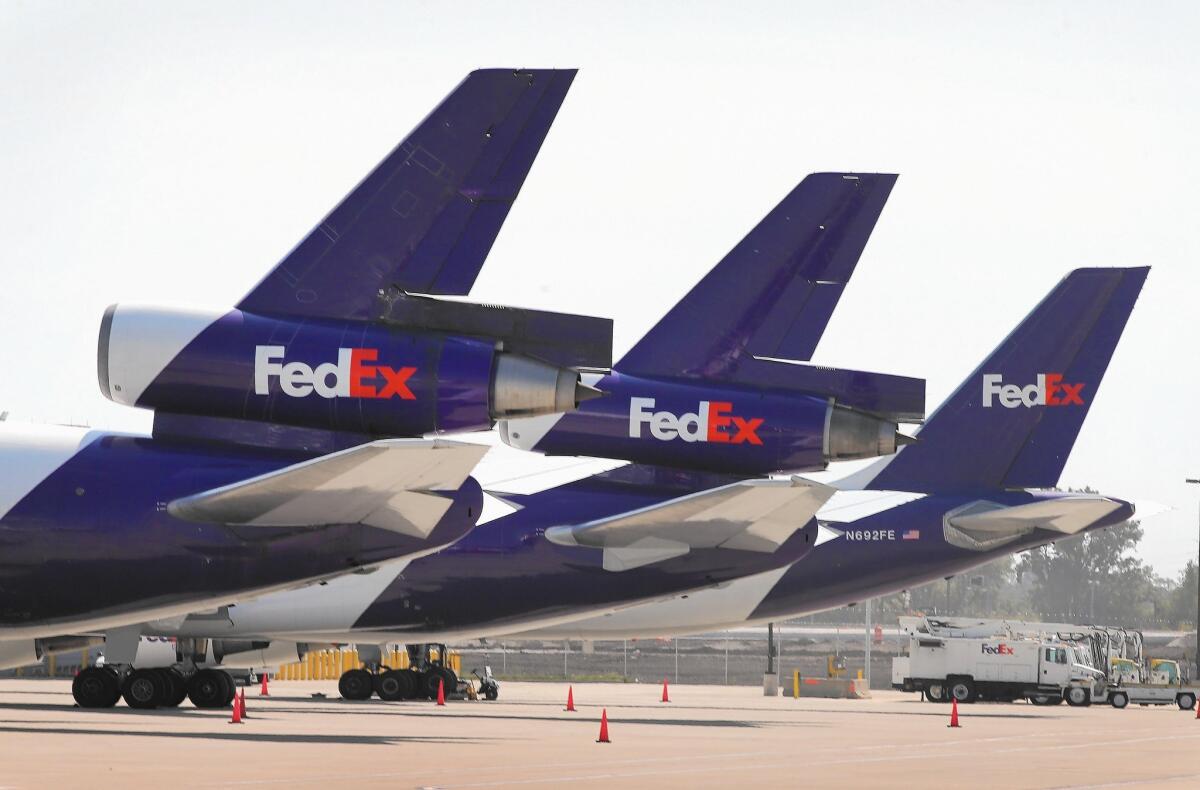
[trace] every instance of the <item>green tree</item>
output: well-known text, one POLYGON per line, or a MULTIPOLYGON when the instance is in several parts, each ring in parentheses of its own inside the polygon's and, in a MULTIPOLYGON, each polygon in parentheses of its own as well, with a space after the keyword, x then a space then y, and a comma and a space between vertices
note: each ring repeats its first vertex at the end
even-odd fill
POLYGON ((1166 611, 1166 617, 1174 627, 1181 628, 1185 627, 1194 628, 1196 623, 1197 611, 1197 565, 1195 561, 1190 561, 1180 574, 1176 586, 1169 592, 1166 611))
POLYGON ((1025 553, 1017 564, 1018 580, 1028 574, 1032 580, 1032 609, 1044 619, 1072 622, 1099 622, 1116 625, 1147 625, 1163 623, 1167 618, 1171 597, 1170 585, 1160 578, 1134 553, 1144 533, 1137 521, 1130 522, 1061 540, 1025 553))

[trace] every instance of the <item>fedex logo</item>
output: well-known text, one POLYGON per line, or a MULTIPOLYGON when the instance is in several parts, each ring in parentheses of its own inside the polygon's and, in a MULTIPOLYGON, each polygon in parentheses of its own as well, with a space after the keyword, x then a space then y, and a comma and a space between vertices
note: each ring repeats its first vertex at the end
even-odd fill
POLYGON ((1012 647, 1003 643, 993 646, 986 643, 981 644, 981 653, 991 655, 1013 655, 1014 651, 1012 647))
POLYGON ((665 411, 651 412, 655 405, 655 399, 634 397, 630 399, 629 434, 631 438, 642 438, 642 424, 648 424, 651 436, 659 440, 668 441, 679 437, 686 442, 707 442, 762 445, 762 441, 756 432, 765 420, 761 418, 744 418, 728 414, 732 409, 732 402, 700 401, 698 412, 678 415, 665 411))
POLYGON ((378 349, 356 348, 339 348, 337 362, 328 362, 317 365, 315 369, 302 362, 282 362, 286 349, 282 346, 255 346, 255 394, 267 395, 272 377, 278 378, 280 387, 284 394, 294 397, 304 397, 315 391, 322 398, 348 397, 365 398, 385 398, 398 397, 404 400, 414 400, 415 396, 406 383, 418 369, 414 367, 393 368, 372 363, 378 359, 378 349), (375 385, 382 378, 382 386, 375 385))
POLYGON ((1048 406, 1083 405, 1081 393, 1085 383, 1064 383, 1062 374, 1054 373, 1046 373, 1037 375, 1037 382, 1023 387, 1013 384, 1004 384, 1002 374, 984 374, 983 379, 983 395, 982 404, 985 409, 993 406, 993 397, 998 399, 1001 406, 1012 409, 1019 406, 1030 407, 1037 405, 1048 406))

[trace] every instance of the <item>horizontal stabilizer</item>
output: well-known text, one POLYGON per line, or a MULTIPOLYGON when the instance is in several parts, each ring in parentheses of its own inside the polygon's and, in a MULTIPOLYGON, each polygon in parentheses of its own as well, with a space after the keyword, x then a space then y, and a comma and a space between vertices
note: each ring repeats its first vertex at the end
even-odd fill
POLYGON ((457 491, 487 451, 487 446, 435 440, 392 439, 376 441, 293 465, 261 476, 172 501, 167 510, 177 518, 195 522, 272 527, 314 527, 345 524, 360 524, 421 538, 427 537, 453 502, 438 493, 457 491))
POLYGON ((612 319, 448 300, 404 293, 388 296, 386 309, 380 314, 381 320, 406 327, 485 337, 501 342, 506 352, 533 357, 557 366, 594 369, 611 369, 613 325, 612 319))
POLYGON ((1049 530, 1064 535, 1074 535, 1124 510, 1127 517, 1132 514, 1131 506, 1119 500, 1092 494, 1075 494, 1047 499, 1014 506, 1005 506, 982 500, 971 503, 947 513, 944 519, 945 538, 953 545, 978 550, 990 549, 1031 533, 1035 529, 1049 530))
POLYGON ((684 555, 693 549, 721 548, 769 553, 775 551, 796 531, 804 526, 833 494, 835 489, 799 478, 787 480, 746 480, 674 499, 661 504, 580 525, 553 527, 545 532, 547 539, 559 545, 592 547, 605 550, 603 564, 606 570, 621 571, 684 555))
POLYGON ((743 363, 729 380, 747 385, 832 398, 839 405, 870 413, 895 422, 918 423, 925 419, 925 379, 903 376, 820 366, 792 360, 757 357, 743 363))

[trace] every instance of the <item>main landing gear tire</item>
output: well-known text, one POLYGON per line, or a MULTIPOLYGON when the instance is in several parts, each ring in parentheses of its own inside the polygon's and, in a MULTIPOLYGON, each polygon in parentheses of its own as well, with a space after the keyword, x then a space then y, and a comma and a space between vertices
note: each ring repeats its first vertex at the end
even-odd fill
POLYGON ((189 681, 187 685, 187 696, 195 707, 203 709, 209 709, 220 708, 232 702, 233 684, 232 679, 226 672, 210 669, 204 669, 196 672, 189 681))
POLYGON ((410 698, 415 690, 415 680, 410 672, 403 670, 388 670, 375 677, 375 690, 380 699, 387 701, 398 701, 410 698))
POLYGON ((237 691, 236 684, 233 678, 228 672, 216 670, 225 688, 224 706, 230 706, 237 695, 237 691))
POLYGON ((423 695, 424 691, 421 674, 411 668, 407 669, 399 670, 400 673, 408 677, 408 692, 404 698, 410 700, 415 700, 419 698, 423 695))
POLYGON ((447 667, 433 667, 424 675, 424 687, 425 695, 430 699, 436 699, 438 694, 439 681, 443 684, 445 696, 457 691, 458 678, 455 672, 447 667))
POLYGON ((170 683, 161 670, 157 669, 134 669, 126 678, 122 692, 122 696, 129 707, 135 709, 153 709, 165 703, 172 690, 170 683))
POLYGON ((166 668, 159 670, 163 676, 168 689, 166 697, 162 703, 162 707, 177 707, 187 698, 188 688, 186 679, 175 668, 166 668))
POLYGON ((102 667, 86 667, 74 679, 72 685, 72 693, 76 703, 82 708, 108 708, 114 706, 121 697, 121 690, 117 676, 112 670, 102 667))
POLYGON ((374 679, 370 672, 362 669, 353 669, 343 674, 339 680, 338 687, 340 695, 346 700, 360 701, 369 699, 374 692, 374 679))
POLYGON ((1087 689, 1080 687, 1070 687, 1064 691, 1063 697, 1069 706, 1078 707, 1084 707, 1090 705, 1090 694, 1087 689))

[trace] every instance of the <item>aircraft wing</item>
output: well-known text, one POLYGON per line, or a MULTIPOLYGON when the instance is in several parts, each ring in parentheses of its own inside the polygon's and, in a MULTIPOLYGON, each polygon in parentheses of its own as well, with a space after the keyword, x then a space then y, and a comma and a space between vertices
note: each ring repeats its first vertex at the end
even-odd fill
POLYGON ((488 446, 438 440, 393 439, 376 441, 299 463, 270 473, 172 501, 167 510, 177 518, 197 522, 270 527, 322 526, 337 524, 360 524, 422 538, 427 537, 451 505, 451 500, 438 492, 457 490, 487 451, 488 446))
POLYGON ((603 567, 611 571, 622 571, 684 555, 693 549, 718 548, 771 553, 778 548, 797 530, 804 526, 834 493, 834 489, 799 478, 787 480, 746 480, 674 499, 657 505, 578 525, 553 527, 546 531, 546 538, 559 545, 595 547, 604 550, 603 567))
POLYGON ((1037 528, 1073 535, 1127 505, 1119 501, 1097 495, 1075 495, 1044 500, 1011 507, 1000 507, 957 515, 949 514, 946 519, 951 526, 974 533, 1024 533, 1037 528))

